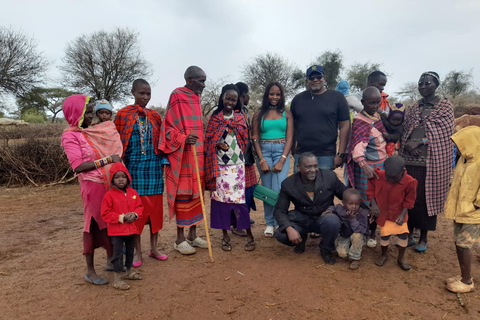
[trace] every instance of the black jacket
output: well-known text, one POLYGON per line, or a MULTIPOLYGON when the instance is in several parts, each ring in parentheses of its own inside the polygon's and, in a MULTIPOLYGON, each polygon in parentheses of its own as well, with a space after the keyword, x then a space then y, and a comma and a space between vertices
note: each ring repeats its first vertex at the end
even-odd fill
POLYGON ((296 210, 310 216, 317 217, 327 210, 329 206, 333 205, 334 196, 342 200, 346 186, 337 178, 335 171, 319 169, 315 182, 314 200, 312 201, 305 191, 299 172, 289 177, 282 182, 281 188, 278 200, 275 207, 274 215, 281 231, 291 225, 287 215, 291 201, 294 205, 296 210))

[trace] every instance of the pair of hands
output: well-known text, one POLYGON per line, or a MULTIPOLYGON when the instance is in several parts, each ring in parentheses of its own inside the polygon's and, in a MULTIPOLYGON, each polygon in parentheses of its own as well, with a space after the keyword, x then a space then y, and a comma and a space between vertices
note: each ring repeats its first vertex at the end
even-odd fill
MULTIPOLYGON (((275 173, 281 172, 284 164, 284 163, 280 161, 276 163, 271 170, 272 171, 275 173)), ((261 164, 261 171, 264 173, 268 173, 270 170, 270 168, 266 161, 261 164)))
POLYGON ((405 150, 409 153, 414 156, 419 156, 421 152, 419 148, 424 143, 421 141, 410 141, 405 144, 405 150))
POLYGON ((128 222, 130 223, 136 220, 137 215, 133 212, 129 212, 124 215, 124 222, 128 222))

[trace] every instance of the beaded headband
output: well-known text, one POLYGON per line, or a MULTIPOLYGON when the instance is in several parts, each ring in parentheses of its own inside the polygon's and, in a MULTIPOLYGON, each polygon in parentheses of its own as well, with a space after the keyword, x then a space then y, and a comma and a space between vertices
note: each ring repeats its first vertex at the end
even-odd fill
POLYGON ((430 72, 424 72, 422 75, 422 76, 427 75, 431 76, 437 80, 439 84, 440 82, 439 76, 436 75, 430 72))

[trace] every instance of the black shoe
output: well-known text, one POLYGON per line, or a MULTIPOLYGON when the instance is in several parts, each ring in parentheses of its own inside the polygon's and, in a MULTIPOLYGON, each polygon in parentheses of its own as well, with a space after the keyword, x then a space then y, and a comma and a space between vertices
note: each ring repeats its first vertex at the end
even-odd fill
POLYGON ((255 222, 253 219, 250 219, 250 222, 252 225, 256 223, 255 222))
POLYGON ((336 263, 336 260, 334 256, 331 252, 323 251, 325 250, 320 250, 320 253, 322 258, 326 264, 328 264, 332 265, 336 263))
POLYGON ((302 237, 302 242, 296 245, 295 244, 294 252, 298 254, 303 253, 305 250, 305 246, 307 237, 302 237))

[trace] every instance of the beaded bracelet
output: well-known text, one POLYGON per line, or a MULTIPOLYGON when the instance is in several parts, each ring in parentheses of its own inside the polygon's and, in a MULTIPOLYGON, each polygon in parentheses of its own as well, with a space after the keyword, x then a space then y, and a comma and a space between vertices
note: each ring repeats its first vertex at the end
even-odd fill
POLYGON ((265 162, 267 161, 263 158, 260 159, 260 164, 264 163, 265 162))
POLYGON ((113 162, 113 158, 112 160, 111 156, 109 156, 96 160, 94 160, 94 164, 96 169, 97 169, 113 162))

